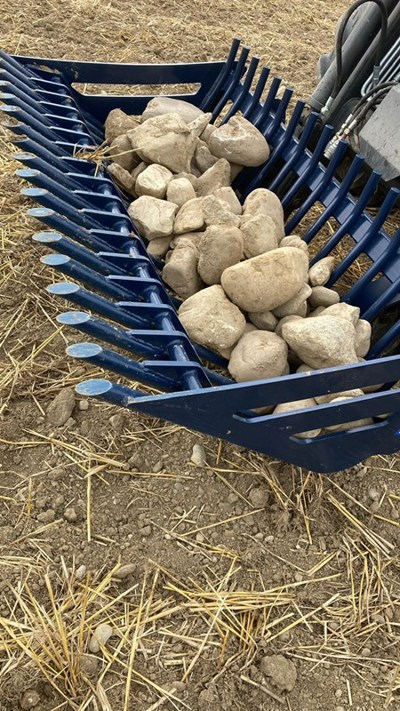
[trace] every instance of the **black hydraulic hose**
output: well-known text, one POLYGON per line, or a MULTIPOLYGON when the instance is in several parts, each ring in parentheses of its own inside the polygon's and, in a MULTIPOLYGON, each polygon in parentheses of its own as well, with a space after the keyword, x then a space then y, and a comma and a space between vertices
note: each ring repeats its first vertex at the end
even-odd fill
POLYGON ((385 52, 385 46, 387 34, 388 18, 388 11, 384 0, 356 0, 343 17, 337 32, 336 45, 336 77, 334 86, 330 96, 331 100, 335 99, 343 83, 343 62, 342 49, 344 32, 348 21, 356 9, 367 2, 374 1, 378 6, 381 13, 381 25, 378 45, 375 57, 375 67, 379 67, 385 52))
MULTIPOLYGON (((387 91, 394 86, 398 86, 399 82, 395 81, 390 81, 381 83, 371 89, 365 94, 361 98, 354 107, 352 111, 353 117, 357 112, 369 99, 374 97, 375 94, 379 94, 384 91, 387 91)), ((375 97, 375 101, 369 105, 373 105, 378 97, 375 97)))

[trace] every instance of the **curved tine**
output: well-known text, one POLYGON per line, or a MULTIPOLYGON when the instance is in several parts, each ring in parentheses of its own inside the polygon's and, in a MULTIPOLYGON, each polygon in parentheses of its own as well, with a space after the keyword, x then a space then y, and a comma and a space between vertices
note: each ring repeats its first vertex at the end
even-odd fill
MULTIPOLYGON (((351 228, 356 224, 374 193, 380 178, 380 174, 376 173, 372 173, 357 201, 353 205, 348 215, 340 226, 322 248, 318 254, 318 260, 328 255, 346 234, 351 236, 351 228)), ((328 283, 331 285, 335 282, 342 272, 340 264, 334 271, 328 283)), ((365 214, 365 220, 371 224, 372 220, 365 214)), ((344 197, 344 202, 347 200, 344 197)))
POLYGON ((285 89, 284 93, 274 116, 271 112, 265 123, 260 124, 258 128, 268 140, 272 140, 275 133, 285 118, 286 111, 293 93, 292 89, 285 89))
POLYGON ((250 102, 248 106, 243 113, 244 117, 251 121, 252 115, 255 111, 258 113, 260 109, 259 101, 270 73, 270 69, 267 67, 263 67, 260 74, 259 78, 250 102))
POLYGON ((259 63, 259 57, 252 57, 251 61, 246 74, 241 91, 239 95, 235 100, 229 111, 223 120, 222 124, 226 123, 240 108, 243 103, 248 97, 248 93, 256 70, 259 63))
MULTIPOLYGON (((336 270, 332 273, 332 277, 336 280, 349 268, 354 261, 366 248, 378 234, 391 209, 397 200, 400 193, 398 189, 392 188, 387 195, 372 223, 370 223, 365 234, 354 246, 344 258, 336 270)), ((355 298, 367 283, 371 281, 397 250, 400 231, 389 241, 387 247, 355 284, 346 294, 346 301, 355 298)))
POLYGON ((299 177, 281 199, 282 204, 284 208, 288 208, 299 189, 305 185, 308 179, 318 167, 319 162, 322 156, 327 143, 331 136, 333 131, 332 127, 325 126, 317 144, 305 170, 299 173, 299 177))
POLYGON ((203 111, 207 112, 226 77, 231 70, 240 46, 240 38, 234 38, 225 63, 214 83, 204 97, 200 107, 203 111))
POLYGON ((270 184, 269 189, 275 192, 278 190, 280 185, 290 173, 299 156, 302 155, 309 141, 316 123, 319 117, 317 113, 312 113, 307 120, 302 133, 300 139, 292 139, 293 145, 291 150, 292 154, 290 157, 286 156, 285 164, 270 184))
POLYGON ((233 91, 238 85, 242 77, 246 62, 249 52, 249 48, 243 47, 235 70, 227 83, 222 96, 215 107, 212 112, 212 121, 214 122, 230 98, 233 91))
POLYGON ((385 350, 400 337, 400 320, 397 320, 378 340, 375 344, 372 345, 367 355, 366 356, 366 360, 370 360, 376 358, 381 357, 385 350))
POLYGON ((364 313, 362 317, 363 319, 371 321, 376 317, 383 308, 390 304, 391 300, 395 297, 399 295, 400 291, 400 279, 396 279, 374 302, 364 313))
POLYGON ((347 149, 347 145, 343 140, 338 146, 326 169, 324 178, 320 185, 314 190, 311 193, 287 225, 287 229, 292 230, 300 221, 308 211, 313 204, 323 196, 325 190, 329 189, 330 195, 326 196, 324 202, 327 206, 321 216, 315 220, 313 224, 303 237, 307 243, 311 241, 327 221, 334 213, 336 208, 347 194, 360 170, 365 161, 359 156, 355 157, 342 183, 338 184, 334 177, 335 172, 342 160, 347 149), (328 199, 332 195, 332 199, 328 199))
POLYGON ((262 123, 268 115, 272 108, 274 102, 276 98, 276 95, 281 83, 281 79, 279 77, 275 77, 272 81, 265 101, 263 105, 261 105, 259 111, 256 116, 253 117, 252 121, 255 127, 259 128, 260 123, 262 123))

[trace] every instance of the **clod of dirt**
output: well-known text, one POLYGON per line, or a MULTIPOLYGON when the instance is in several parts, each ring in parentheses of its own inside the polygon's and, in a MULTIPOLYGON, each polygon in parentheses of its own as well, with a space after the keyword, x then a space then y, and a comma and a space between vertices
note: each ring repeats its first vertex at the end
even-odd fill
POLYGON ((226 268, 240 262, 243 255, 243 240, 241 232, 238 228, 232 225, 222 225, 209 225, 200 241, 198 248, 199 252, 198 271, 200 276, 204 283, 211 285, 220 283, 222 274, 226 268))
POLYGON ((335 265, 335 260, 333 256, 328 256, 316 262, 310 269, 309 274, 309 282, 311 286, 324 286, 329 280, 335 265))
POLYGON ((263 508, 267 506, 269 502, 270 498, 270 494, 265 486, 256 486, 258 487, 253 487, 248 495, 248 498, 254 508, 263 508))
POLYGON ((204 225, 204 219, 202 205, 202 199, 195 198, 188 201, 179 209, 174 222, 173 230, 176 235, 197 231, 202 229, 204 225))
POLYGON ((248 315, 249 318, 252 323, 257 329, 269 331, 275 331, 278 323, 278 320, 274 314, 270 311, 266 311, 262 312, 249 312, 248 315))
POLYGON ((339 318, 345 319, 351 323, 356 327, 359 319, 360 313, 360 308, 346 303, 342 302, 340 303, 334 304, 325 308, 323 306, 323 316, 333 316, 339 318))
POLYGON ((353 325, 343 319, 323 315, 313 319, 305 319, 294 321, 284 324, 282 331, 282 336, 294 353, 305 363, 314 368, 324 368, 357 362, 354 344, 355 338, 355 330, 353 325))
POLYGON ((190 243, 184 243, 174 249, 168 261, 165 265, 162 272, 162 276, 164 280, 175 292, 178 296, 184 300, 192 296, 202 288, 202 281, 197 270, 197 266, 199 255, 196 247, 190 243))
POLYGON ((239 215, 232 213, 229 204, 213 195, 203 197, 202 206, 204 221, 207 226, 214 225, 221 225, 223 224, 232 225, 239 227, 240 223, 240 219, 239 215))
POLYGON ((183 100, 160 96, 149 101, 141 117, 142 123, 153 117, 171 113, 172 112, 179 114, 183 121, 188 124, 199 117, 204 115, 204 112, 200 109, 192 104, 183 100))
POLYGON ((320 306, 328 307, 339 302, 340 298, 338 293, 333 290, 323 286, 312 287, 312 293, 309 298, 309 303, 312 308, 316 308, 320 306))
POLYGON ((136 570, 136 565, 132 563, 127 563, 129 564, 122 565, 113 575, 113 577, 118 578, 116 579, 122 580, 133 574, 136 570))
POLYGON ((47 409, 47 422, 54 427, 59 427, 65 424, 71 416, 75 406, 75 394, 73 388, 67 387, 61 390, 55 397, 47 409))
POLYGON ((246 320, 238 307, 228 300, 221 286, 214 285, 201 291, 187 299, 181 306, 178 313, 184 327, 187 331, 189 336, 196 342, 220 353, 230 348, 239 340, 245 329, 246 320))
POLYGON ((132 116, 127 115, 125 112, 117 108, 112 110, 108 115, 105 122, 105 139, 108 144, 111 144, 117 137, 122 135, 135 128, 139 125, 138 119, 132 116))
POLYGON ((303 284, 298 291, 291 299, 281 306, 274 310, 274 314, 278 319, 292 315, 305 315, 307 311, 307 306, 306 302, 312 291, 311 287, 307 284, 303 284), (304 305, 306 306, 305 313, 304 312, 304 305))
POLYGON ((196 198, 196 194, 192 183, 186 178, 181 178, 175 179, 168 183, 166 195, 167 200, 181 207, 190 200, 196 198))
POLYGON ((271 217, 275 224, 278 232, 278 238, 284 237, 284 215, 282 205, 277 195, 268 189, 262 188, 258 188, 251 192, 246 199, 243 206, 243 214, 252 216, 257 215, 265 215, 271 217))
POLYGON ((114 631, 113 627, 106 623, 100 623, 96 628, 89 642, 89 649, 92 653, 96 653, 100 651, 101 646, 105 646, 112 635, 113 635, 114 631))
POLYGON ((260 668, 263 673, 270 678, 271 682, 281 691, 292 691, 295 685, 297 678, 297 671, 294 663, 282 655, 281 654, 265 656, 261 661, 260 668))
POLYGON ((96 657, 86 654, 82 654, 79 658, 79 664, 81 673, 90 678, 92 678, 96 676, 98 672, 99 668, 99 661, 96 657))
POLYGON ((28 711, 28 710, 33 708, 38 705, 41 699, 40 696, 36 690, 26 690, 23 694, 20 700, 20 706, 24 711, 28 711))
POLYGON ((74 507, 69 507, 65 509, 64 513, 64 517, 68 523, 74 523, 76 522, 78 517, 76 511, 74 507))
POLYGON ((277 377, 282 376, 287 368, 287 358, 288 350, 285 341, 274 333, 263 331, 254 331, 244 335, 239 341, 233 350, 228 365, 228 369, 233 378, 238 382, 277 377))
POLYGON ((207 461, 206 453, 203 445, 196 442, 193 447, 191 458, 191 462, 195 464, 198 467, 203 467, 206 465, 207 461))
POLYGON ((113 415, 109 418, 109 422, 112 427, 116 433, 120 434, 123 432, 125 424, 125 416, 123 412, 117 412, 117 413, 113 415))
MULTIPOLYGON (((311 398, 301 400, 289 402, 279 404, 274 410, 274 414, 278 414, 309 408, 317 405, 316 399, 311 398)), ((318 436, 321 432, 321 428, 315 428, 315 429, 298 433, 295 433, 295 436, 299 438, 313 438, 318 436)))
POLYGON ((37 520, 42 523, 46 524, 50 523, 54 521, 56 516, 54 510, 52 509, 48 509, 45 511, 43 511, 37 515, 37 520))
POLYGON ((356 325, 355 340, 355 347, 356 353, 358 357, 364 357, 368 352, 370 348, 371 344, 371 323, 363 319, 360 319, 356 325))
POLYGON ((226 269, 221 278, 221 283, 229 298, 243 310, 251 312, 261 312, 275 309, 293 298, 300 288, 306 281, 308 273, 308 259, 300 250, 290 247, 275 249, 235 265, 226 269))
POLYGON ((289 235, 282 238, 280 242, 280 247, 285 247, 289 246, 297 248, 304 252, 308 256, 309 254, 308 245, 302 238, 296 235, 289 235))
POLYGON ((196 192, 199 197, 214 194, 220 187, 229 187, 231 182, 231 168, 229 162, 224 159, 219 159, 216 163, 205 172, 198 178, 196 192))
POLYGON ((145 195, 132 202, 128 209, 128 213, 140 233, 149 240, 160 237, 165 237, 172 234, 174 226, 174 221, 178 206, 172 203, 160 199, 145 195))
POLYGON ((212 153, 220 158, 224 158, 238 165, 247 166, 259 166, 268 159, 270 152, 268 144, 265 138, 259 130, 250 122, 242 116, 236 115, 229 119, 226 123, 216 128, 210 137, 209 142, 209 146, 212 153))
POLYGON ((162 199, 165 197, 169 183, 172 179, 173 175, 169 169, 157 164, 153 164, 148 166, 145 170, 141 172, 137 178, 135 185, 135 191, 138 196, 147 195, 157 198, 162 199))
POLYGON ((272 218, 265 215, 244 215, 241 220, 240 228, 242 232, 244 241, 244 253, 247 258, 251 258, 277 248, 279 243, 276 225, 272 218))

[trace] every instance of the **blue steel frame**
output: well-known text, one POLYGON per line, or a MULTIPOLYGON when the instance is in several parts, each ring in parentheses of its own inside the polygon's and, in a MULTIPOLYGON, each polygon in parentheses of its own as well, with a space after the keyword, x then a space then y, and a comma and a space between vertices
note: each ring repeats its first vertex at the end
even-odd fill
POLYGON ((363 317, 373 321, 389 306, 395 305, 399 298, 400 271, 399 252, 400 230, 390 239, 382 227, 399 194, 392 188, 373 219, 365 210, 379 182, 379 174, 372 173, 356 202, 349 191, 364 162, 355 156, 342 183, 333 178, 347 148, 342 142, 326 167, 321 158, 333 131, 325 127, 312 153, 307 147, 319 117, 311 113, 299 138, 295 135, 305 104, 297 102, 291 114, 287 115, 292 92, 287 88, 278 101, 279 78, 269 79, 269 70, 264 66, 255 79, 259 61, 235 39, 226 62, 171 65, 122 65, 10 56, 0 51, 0 85, 3 112, 12 118, 9 127, 19 138, 15 141, 22 151, 16 158, 26 166, 16 172, 35 187, 21 190, 42 206, 28 211, 51 229, 34 235, 34 240, 55 251, 41 260, 71 279, 48 287, 49 292, 87 310, 62 313, 57 320, 129 354, 125 355, 95 343, 83 343, 68 347, 69 354, 168 394, 154 395, 105 380, 86 381, 77 386, 77 392, 169 420, 319 472, 331 472, 348 467, 372 454, 397 451, 400 428, 400 391, 391 388, 400 378, 400 357, 382 357, 400 336, 399 319, 375 342, 365 363, 237 385, 213 367, 227 364, 222 358, 191 342, 176 315, 177 300, 169 295, 159 275, 160 263, 149 256, 126 211, 130 198, 115 186, 104 169, 97 170, 93 162, 79 157, 78 149, 90 151, 103 142, 103 121, 110 110, 118 107, 132 114, 141 114, 151 96, 82 95, 73 84, 199 84, 197 92, 177 95, 212 113, 215 121, 224 110, 223 122, 239 111, 263 132, 271 146, 271 158, 260 168, 243 170, 233 184, 242 200, 260 184, 278 193, 287 214, 286 234, 292 233, 317 202, 324 208, 302 237, 310 243, 333 216, 339 226, 318 251, 315 260, 329 254, 349 236, 352 244, 328 283, 333 286, 360 255, 368 255, 371 265, 342 298, 360 307, 363 317), (259 415, 254 409, 269 405, 379 384, 379 391, 339 404, 331 404, 279 415, 259 415), (296 438, 297 432, 374 417, 374 424, 309 439, 296 438))

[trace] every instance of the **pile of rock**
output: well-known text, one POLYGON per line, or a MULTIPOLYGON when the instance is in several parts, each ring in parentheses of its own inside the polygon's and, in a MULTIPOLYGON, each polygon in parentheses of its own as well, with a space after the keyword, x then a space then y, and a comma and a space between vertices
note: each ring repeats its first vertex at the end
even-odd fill
MULTIPOLYGON (((340 302, 339 294, 326 286, 334 268, 334 258, 329 256, 309 267, 308 245, 297 235, 285 236, 282 206, 276 194, 261 188, 250 193, 242 206, 230 184, 242 168, 262 165, 269 157, 269 146, 261 133, 242 116, 234 116, 221 126, 210 125, 211 115, 183 101, 162 97, 151 100, 141 118, 129 116, 117 109, 106 120, 106 139, 111 146, 112 162, 108 169, 119 185, 134 198, 128 211, 140 234, 149 241, 148 250, 153 256, 166 259, 162 274, 165 283, 184 301, 178 311, 181 321, 192 340, 226 357, 230 374, 238 382, 277 377, 293 372, 349 364, 361 360, 370 348, 371 325, 360 317, 359 308, 340 302)), ((330 401, 328 395, 315 400, 278 405, 276 411, 280 412, 330 401)), ((336 399, 358 396, 361 390, 336 394, 336 399)))

